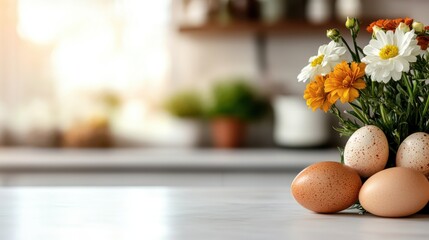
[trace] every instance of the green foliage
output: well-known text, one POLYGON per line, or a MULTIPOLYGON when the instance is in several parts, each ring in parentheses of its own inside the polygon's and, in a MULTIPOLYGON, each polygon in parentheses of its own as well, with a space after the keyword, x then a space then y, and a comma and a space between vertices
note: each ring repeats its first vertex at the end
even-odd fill
MULTIPOLYGON (((374 81, 367 77, 365 79, 367 87, 360 91, 360 96, 352 103, 350 103, 351 110, 342 112, 334 105, 330 110, 339 120, 340 127, 336 129, 342 136, 351 136, 356 130, 365 125, 374 125, 380 128, 385 134, 388 140, 390 149, 387 167, 391 167, 395 165, 396 152, 403 140, 412 133, 419 132, 429 132, 429 84, 426 82, 429 77, 429 61, 427 53, 426 55, 417 57, 417 61, 411 64, 409 71, 403 73, 402 78, 398 81, 391 80, 386 83, 382 83, 374 81)), ((355 52, 347 45, 354 61, 360 62, 360 49, 356 44, 357 33, 352 33, 355 52)), ((341 40, 345 43, 345 39, 341 40)))
POLYGON ((230 79, 232 80, 219 82, 212 88, 212 94, 213 100, 208 112, 209 117, 232 117, 240 119, 244 121, 249 121, 258 119, 266 115, 270 109, 270 105, 267 100, 257 95, 256 91, 247 83, 243 80, 239 79, 230 79))
POLYGON ((202 117, 203 113, 203 106, 201 96, 197 92, 190 90, 178 92, 170 96, 165 103, 165 109, 173 115, 182 118, 197 118, 202 117))
POLYGON ((358 210, 360 215, 366 214, 367 212, 361 205, 359 202, 358 200, 358 202, 354 204, 350 207, 347 209, 354 209, 358 210))

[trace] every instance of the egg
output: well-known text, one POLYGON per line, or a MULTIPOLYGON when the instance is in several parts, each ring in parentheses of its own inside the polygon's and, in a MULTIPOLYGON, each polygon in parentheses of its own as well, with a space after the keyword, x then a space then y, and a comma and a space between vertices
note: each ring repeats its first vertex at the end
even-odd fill
POLYGON ((372 125, 367 125, 354 132, 345 145, 344 154, 344 164, 356 170, 360 176, 366 178, 384 169, 388 160, 389 152, 389 148, 387 138, 381 129, 372 125))
POLYGON ((422 132, 417 132, 408 136, 401 144, 398 149, 396 157, 396 166, 406 167, 414 169, 419 171, 426 175, 426 177, 429 177, 429 134, 422 132))
POLYGON ((362 185, 359 175, 351 168, 337 162, 320 162, 311 165, 299 173, 295 178, 291 185, 291 192, 296 201, 305 208, 318 213, 334 213, 345 209, 357 202, 359 190, 362 185))
POLYGON ((370 177, 363 185, 359 194, 359 201, 363 208, 372 214, 383 217, 404 217, 416 213, 425 207, 429 200, 429 182, 421 172, 409 168, 399 167, 394 167, 379 172, 370 177))

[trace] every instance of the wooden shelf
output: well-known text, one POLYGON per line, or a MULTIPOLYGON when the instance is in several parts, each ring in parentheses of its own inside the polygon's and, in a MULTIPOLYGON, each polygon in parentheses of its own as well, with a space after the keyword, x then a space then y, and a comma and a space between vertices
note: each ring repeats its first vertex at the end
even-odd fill
MULTIPOLYGON (((345 33, 347 30, 345 27, 343 22, 333 21, 321 24, 313 24, 305 21, 293 20, 285 21, 273 23, 255 22, 232 22, 223 24, 215 22, 211 22, 196 26, 181 25, 177 28, 179 32, 185 34, 257 34, 288 34, 286 35, 295 34, 304 34, 308 33, 321 34, 325 34, 325 30, 336 28, 345 33)), ((361 23, 361 34, 366 32, 366 26, 373 21, 365 19, 361 23)))
POLYGON ((225 24, 217 23, 207 23, 203 25, 197 26, 191 26, 181 25, 178 29, 180 33, 199 33, 222 34, 239 33, 262 34, 276 33, 283 34, 308 33, 316 31, 325 30, 333 28, 337 28, 341 30, 345 30, 344 24, 337 22, 333 21, 326 23, 318 25, 313 24, 303 21, 285 21, 283 22, 270 23, 256 22, 233 22, 225 24))

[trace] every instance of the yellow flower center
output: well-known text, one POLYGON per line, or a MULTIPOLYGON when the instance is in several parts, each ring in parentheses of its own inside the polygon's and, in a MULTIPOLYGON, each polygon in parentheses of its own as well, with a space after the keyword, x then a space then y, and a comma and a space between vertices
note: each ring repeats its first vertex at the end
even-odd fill
POLYGON ((311 64, 312 67, 316 67, 316 66, 321 64, 324 58, 324 55, 323 54, 319 56, 312 61, 311 64))
POLYGON ((398 55, 399 50, 397 46, 391 45, 390 44, 385 46, 380 50, 379 54, 380 58, 384 60, 392 58, 398 55))

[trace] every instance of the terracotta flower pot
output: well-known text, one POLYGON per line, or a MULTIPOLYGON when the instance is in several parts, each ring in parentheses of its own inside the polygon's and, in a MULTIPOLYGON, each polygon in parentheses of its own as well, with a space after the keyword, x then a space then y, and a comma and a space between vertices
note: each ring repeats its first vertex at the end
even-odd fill
POLYGON ((246 126, 244 122, 238 119, 234 118, 223 117, 221 118, 217 118, 213 120, 212 125, 212 133, 214 146, 218 148, 235 148, 240 147, 243 143, 244 138, 245 134, 245 126, 246 126))

